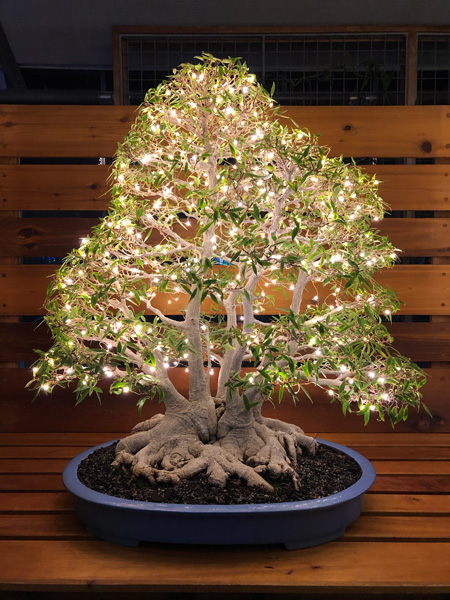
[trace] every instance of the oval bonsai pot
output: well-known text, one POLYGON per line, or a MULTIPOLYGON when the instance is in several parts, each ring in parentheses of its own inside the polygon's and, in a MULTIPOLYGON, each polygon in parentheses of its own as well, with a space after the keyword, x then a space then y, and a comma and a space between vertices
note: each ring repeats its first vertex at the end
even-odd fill
POLYGON ((375 480, 375 469, 369 461, 357 452, 342 445, 322 440, 316 441, 347 454, 359 464, 363 474, 356 483, 340 492, 326 497, 311 500, 266 504, 218 505, 169 504, 138 501, 114 497, 92 490, 80 482, 77 473, 79 463, 95 450, 113 443, 108 442, 87 450, 70 461, 63 473, 64 486, 76 497, 77 513, 92 534, 102 539, 124 545, 135 546, 141 541, 173 543, 226 545, 231 544, 271 544, 282 543, 289 549, 304 548, 321 544, 342 536, 347 528, 361 513, 364 495, 375 480))

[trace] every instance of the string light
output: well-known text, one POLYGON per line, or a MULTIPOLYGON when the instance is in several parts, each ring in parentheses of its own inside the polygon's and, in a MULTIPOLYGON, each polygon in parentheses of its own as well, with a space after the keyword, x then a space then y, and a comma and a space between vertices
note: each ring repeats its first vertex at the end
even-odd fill
MULTIPOLYGON (((383 217, 375 186, 379 183, 335 158, 318 153, 314 137, 304 132, 279 129, 268 116, 267 107, 273 104, 255 83, 254 76, 237 77, 232 81, 215 75, 212 83, 207 70, 200 66, 198 71, 182 70, 186 88, 178 87, 177 76, 159 92, 158 100, 143 107, 146 118, 139 123, 146 137, 134 146, 133 138, 119 152, 114 169, 115 185, 113 210, 98 232, 81 239, 76 261, 66 267, 58 281, 58 325, 66 336, 61 346, 79 362, 88 364, 94 348, 79 336, 100 341, 97 347, 112 365, 116 354, 120 365, 125 353, 154 352, 157 367, 129 359, 132 371, 126 387, 121 366, 103 366, 100 370, 106 377, 119 377, 122 392, 130 392, 143 371, 152 384, 168 376, 161 372, 193 357, 200 342, 204 358, 202 375, 207 373, 206 359, 220 364, 226 351, 233 353, 238 346, 246 347, 246 357, 263 349, 264 359, 275 365, 284 351, 291 358, 298 373, 307 364, 315 370, 306 378, 335 379, 348 389, 356 382, 350 373, 369 379, 367 396, 377 395, 378 401, 356 400, 376 411, 380 397, 387 402, 396 395, 374 385, 383 385, 400 367, 387 369, 381 357, 372 357, 371 344, 377 334, 372 332, 363 338, 372 363, 370 367, 360 356, 349 359, 348 345, 363 337, 361 332, 371 317, 361 312, 371 306, 375 315, 392 313, 379 298, 364 292, 351 299, 350 292, 365 289, 357 283, 342 293, 332 285, 342 275, 349 281, 355 271, 354 263, 364 276, 398 258, 375 234, 363 230, 364 224, 383 217), (185 315, 178 322, 163 314, 158 290, 171 294, 164 309, 181 299, 174 294, 198 292, 205 282, 206 297, 220 305, 232 297, 234 304, 222 322, 196 325, 196 342, 185 315), (255 316, 264 311, 271 284, 296 301, 303 288, 295 283, 298 269, 309 282, 322 282, 332 290, 315 294, 304 316, 298 310, 288 327, 286 314, 270 324, 255 316), (213 128, 207 144, 217 144, 217 155, 205 152, 198 126, 203 105, 198 100, 198 88, 208 101, 208 127, 213 128), (156 313, 154 329, 145 325, 133 299, 141 300, 156 313), (234 161, 211 162, 211 156, 226 157, 231 139, 234 161), (299 183, 305 172, 299 157, 306 150, 310 176, 299 183), (250 307, 244 330, 242 308, 248 289, 250 307), (284 174, 292 169, 290 183, 298 184, 298 191, 288 187, 284 174), (149 242, 151 229, 161 237, 157 246, 149 242), (259 282, 253 290, 248 284, 255 273, 259 282), (352 322, 360 310, 364 322, 352 322), (219 332, 212 343, 207 332, 219 332), (277 224, 274 219, 277 209, 281 216, 277 224), (109 274, 100 282, 102 270, 109 274)), ((41 387, 46 390, 73 373, 73 367, 59 367, 41 387)), ((92 368, 80 380, 93 387, 96 377, 92 368)), ((64 360, 46 359, 53 372, 64 360)), ((255 376, 248 376, 248 384, 255 385, 255 376)), ((339 391, 327 390, 329 396, 339 395, 339 391)), ((39 367, 33 367, 33 375, 39 376, 39 367)), ((352 393, 361 395, 356 385, 352 393)))

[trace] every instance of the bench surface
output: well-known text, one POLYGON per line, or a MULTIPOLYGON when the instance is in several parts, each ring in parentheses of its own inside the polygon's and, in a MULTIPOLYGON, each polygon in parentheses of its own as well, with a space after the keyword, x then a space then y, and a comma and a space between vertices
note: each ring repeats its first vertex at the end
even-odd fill
POLYGON ((117 437, 122 434, 69 433, 35 434, 0 434, 0 591, 6 594, 30 591, 53 592, 150 592, 157 594, 184 592, 195 594, 246 594, 264 593, 266 598, 281 594, 333 594, 337 596, 350 593, 415 594, 445 594, 450 592, 450 434, 328 434, 321 433, 319 437, 353 447, 371 460, 377 470, 377 480, 366 497, 363 514, 339 540, 314 548, 287 552, 282 546, 217 547, 145 544, 136 548, 123 547, 92 538, 75 515, 73 498, 63 488, 61 473, 68 460, 86 448, 117 437))

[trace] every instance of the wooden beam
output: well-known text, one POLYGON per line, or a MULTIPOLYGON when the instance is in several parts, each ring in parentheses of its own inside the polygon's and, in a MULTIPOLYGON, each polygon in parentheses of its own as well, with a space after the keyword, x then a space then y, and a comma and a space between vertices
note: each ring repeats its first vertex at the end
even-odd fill
MULTIPOLYGON (((315 133, 322 133, 321 143, 331 147, 331 154, 360 157, 450 157, 450 108, 446 106, 325 106, 311 107, 291 106, 284 108, 285 123, 290 123, 289 118, 315 133)), ((98 157, 111 156, 115 153, 117 145, 127 133, 135 119, 136 107, 110 106, 48 106, 2 105, 0 109, 0 125, 3 129, 2 143, 0 147, 0 155, 22 157, 31 156, 38 157, 49 156, 98 157)))
POLYGON ((0 179, 1 183, 0 202, 0 210, 70 210, 82 211, 87 210, 100 211, 106 209, 110 200, 109 191, 110 185, 107 181, 110 166, 104 165, 0 165, 0 179))

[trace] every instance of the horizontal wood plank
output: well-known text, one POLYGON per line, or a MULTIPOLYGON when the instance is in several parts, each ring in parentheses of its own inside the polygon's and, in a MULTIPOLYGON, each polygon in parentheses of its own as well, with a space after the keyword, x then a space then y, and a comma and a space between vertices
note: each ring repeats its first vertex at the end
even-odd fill
MULTIPOLYGON (((409 322, 401 323, 395 322, 386 324, 388 330, 394 338, 393 346, 401 353, 416 361, 448 362, 450 354, 450 323, 440 322, 409 322)), ((37 357, 34 349, 48 350, 51 345, 51 336, 46 325, 39 320, 35 322, 0 323, 0 338, 3 342, 0 346, 0 361, 34 361, 37 357)))
POLYGON ((47 474, 61 473, 68 461, 64 459, 52 459, 50 458, 45 460, 39 459, 18 459, 16 458, 10 459, 5 458, 0 460, 0 474, 16 473, 19 474, 32 474, 34 473, 47 474))
MULTIPOLYGON (((89 210, 93 211, 107 210, 110 199, 109 190, 111 186, 107 181, 110 167, 103 165, 0 165, 0 177, 2 192, 0 196, 0 210, 89 210)), ((380 194, 391 210, 443 211, 448 210, 450 205, 449 178, 450 170, 448 165, 428 164, 424 165, 361 165, 362 169, 380 180, 380 194)))
POLYGON ((109 192, 110 186, 107 182, 110 167, 105 165, 6 165, 0 164, 0 179, 1 183, 0 210, 17 210, 96 211, 106 210, 110 200, 109 192))
MULTIPOLYGON (((363 508, 363 515, 381 514, 398 515, 450 515, 450 495, 404 494, 393 494, 373 493, 369 491, 366 495, 363 508)), ((5 514, 14 513, 52 513, 71 512, 75 510, 75 499, 72 494, 64 491, 58 492, 22 492, 14 492, 0 493, 0 512, 5 514)))
POLYGON ((447 361, 450 354, 450 323, 446 322, 422 322, 400 323, 396 322, 387 325, 388 330, 394 338, 394 347, 401 353, 416 361, 431 361, 436 362, 443 361, 447 361))
MULTIPOLYGON (((0 230, 2 234, 0 241, 0 257, 63 257, 74 248, 80 246, 80 239, 86 237, 90 232, 91 228, 98 224, 99 219, 79 218, 23 218, 7 217, 1 218, 0 212, 0 230)), ((450 219, 409 219, 399 219, 389 218, 375 224, 375 228, 388 237, 394 246, 401 249, 401 256, 450 256, 450 219)), ((149 244, 155 245, 161 242, 162 236, 154 230, 148 241, 149 244)), ((179 226, 175 229, 181 237, 186 237, 186 230, 179 226)))
POLYGON ((450 591, 450 574, 447 567, 450 562, 450 546, 442 542, 416 544, 412 542, 354 542, 336 541, 320 547, 289 552, 277 547, 196 547, 187 552, 184 547, 169 545, 150 545, 140 548, 124 548, 104 542, 76 541, 2 540, 0 544, 4 573, 0 584, 2 589, 33 590, 126 591, 130 593, 139 591, 226 592, 266 592, 302 593, 311 591, 320 592, 343 592, 362 593, 370 590, 379 592, 424 592, 432 586, 433 593, 450 591))
MULTIPOLYGON (((300 127, 322 135, 320 140, 323 145, 330 146, 332 155, 371 157, 450 157, 450 123, 448 106, 307 106, 284 106, 284 116, 297 122, 300 127)), ((127 106, 52 106, 2 105, 0 112, 0 126, 2 130, 2 142, 0 146, 0 155, 18 157, 37 156, 75 156, 92 157, 113 156, 117 147, 134 121, 137 107, 127 106)), ((287 123, 291 122, 280 118, 287 123)))
MULTIPOLYGON (((437 315, 450 315, 450 286, 447 281, 450 276, 450 272, 446 265, 396 265, 393 269, 385 270, 378 273, 376 279, 381 285, 392 288, 398 295, 400 300, 405 303, 400 309, 398 314, 437 315), (431 295, 428 290, 434 290, 431 295)), ((55 271, 57 267, 44 265, 14 265, 2 264, 0 268, 0 315, 38 315, 44 312, 42 307, 49 282, 49 278, 55 271)), ((176 301, 172 295, 161 293, 156 296, 153 302, 155 306, 167 314, 176 314, 187 304, 187 295, 179 293, 176 301)), ((285 298, 282 291, 273 290, 269 287, 265 290, 274 296, 276 309, 289 307, 290 297, 285 298)), ((324 297, 325 292, 317 286, 308 285, 304 294, 304 306, 318 293, 324 297)), ((275 310, 268 305, 267 310, 268 315, 275 310)), ((207 300, 204 305, 207 312, 207 300)))
POLYGON ((394 538, 397 542, 402 540, 431 541, 450 541, 450 517, 437 516, 419 516, 415 517, 409 516, 367 516, 363 515, 349 526, 343 539, 347 541, 351 540, 366 541, 390 541, 394 538))
MULTIPOLYGON (((63 447, 59 446, 0 446, 0 459, 44 459, 45 461, 48 459, 54 459, 59 460, 63 459, 67 460, 72 458, 86 449, 86 446, 67 446, 63 447)), ((438 451, 445 449, 436 449, 438 451)))
POLYGON ((14 492, 0 493, 0 513, 59 513, 64 512, 68 513, 75 511, 75 499, 73 495, 65 491, 57 492, 22 492, 14 492))
MULTIPOLYGON (((385 460, 374 459, 372 463, 378 475, 433 475, 437 474, 446 475, 450 475, 450 460, 436 461, 426 460, 426 452, 417 447, 417 455, 425 460, 385 460)), ((16 462, 20 463, 25 462, 29 465, 33 463, 40 469, 47 469, 46 465, 40 466, 39 463, 44 462, 52 462, 52 468, 58 469, 64 461, 38 461, 0 461, 0 472, 2 472, 1 462, 6 463, 7 468, 11 468, 11 473, 13 466, 11 463, 16 462)), ((24 465, 23 467, 24 471, 28 467, 24 465)), ((44 472, 53 472, 49 470, 44 472)))
POLYGON ((0 256, 5 257, 64 257, 74 248, 79 248, 81 238, 86 237, 90 231, 99 221, 98 219, 82 218, 20 218, 8 217, 2 219, 0 214, 0 230, 2 234, 0 241, 0 256))
POLYGON ((320 143, 331 148, 331 155, 382 157, 416 157, 449 156, 450 122, 448 106, 433 106, 434 110, 426 110, 431 107, 417 106, 388 107, 336 106, 328 107, 285 106, 286 116, 294 120, 301 128, 305 127, 314 133, 321 133, 320 143))
POLYGON ((363 508, 363 514, 390 514, 415 515, 419 514, 450 515, 450 495, 432 495, 422 494, 418 495, 410 494, 392 494, 374 493, 368 492, 365 497, 363 508))
MULTIPOLYGON (((9 432, 96 431, 101 432, 131 430, 136 423, 164 410, 163 406, 153 402, 146 403, 140 418, 136 408, 137 396, 131 395, 124 397, 108 393, 109 382, 101 381, 100 385, 105 390, 101 406, 96 399, 91 398, 76 406, 72 389, 55 388, 52 394, 43 393, 32 403, 33 394, 24 388, 31 375, 28 369, 5 369, 0 369, 0 404, 2 408, 2 420, 0 424, 0 431, 9 432)), ((296 424, 308 431, 319 431, 352 432, 359 431, 363 425, 361 417, 355 414, 344 416, 338 403, 331 404, 329 397, 324 390, 311 386, 310 393, 314 402, 312 406, 306 397, 300 398, 296 406, 287 397, 281 404, 265 402, 262 414, 296 424)), ((396 431, 428 431, 445 432, 450 431, 450 406, 448 402, 448 388, 450 377, 450 369, 434 368, 426 371, 431 375, 422 389, 424 400, 434 416, 430 417, 423 411, 411 411, 409 419, 396 426, 396 431)), ((180 393, 187 394, 188 382, 184 369, 170 369, 170 376, 180 393)), ((390 431, 392 425, 372 419, 365 430, 372 432, 390 431)), ((212 376, 212 390, 214 394, 217 377, 217 369, 212 376)))
POLYGON ((391 210, 440 211, 448 210, 450 205, 450 185, 449 181, 450 173, 449 165, 432 164, 420 165, 378 165, 365 165, 361 167, 368 173, 377 177, 380 182, 379 188, 381 196, 391 210))
POLYGON ((379 475, 375 481, 371 489, 372 492, 391 493, 398 493, 417 494, 421 493, 430 494, 448 494, 450 487, 450 475, 379 475))
POLYGON ((389 218, 375 225, 381 234, 387 236, 392 244, 397 248, 401 249, 400 256, 406 256, 423 257, 450 256, 450 219, 414 218, 397 219, 389 218))

